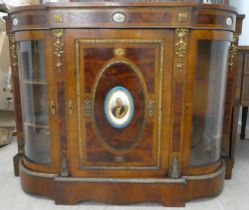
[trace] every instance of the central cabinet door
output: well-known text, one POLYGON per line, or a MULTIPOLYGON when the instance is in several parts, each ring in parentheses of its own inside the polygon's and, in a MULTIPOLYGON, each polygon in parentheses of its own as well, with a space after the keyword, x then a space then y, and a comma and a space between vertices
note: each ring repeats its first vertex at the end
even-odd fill
POLYGON ((68 30, 65 34, 66 48, 65 52, 73 52, 74 56, 66 55, 68 63, 67 75, 68 101, 70 107, 68 116, 69 128, 69 148, 71 163, 70 162, 71 171, 74 176, 93 177, 166 177, 168 169, 168 162, 170 131, 171 89, 172 60, 171 56, 173 48, 173 31, 147 30, 112 30, 68 30))

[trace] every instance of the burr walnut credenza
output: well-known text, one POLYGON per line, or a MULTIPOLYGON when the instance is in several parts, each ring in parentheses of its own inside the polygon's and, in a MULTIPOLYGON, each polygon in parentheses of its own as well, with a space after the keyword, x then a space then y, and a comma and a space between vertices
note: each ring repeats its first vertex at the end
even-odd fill
POLYGON ((88 200, 119 204, 127 204, 151 201, 160 203, 167 206, 184 206, 186 201, 218 195, 222 191, 226 165, 221 153, 223 120, 227 80, 232 68, 236 54, 237 38, 236 23, 238 15, 234 9, 226 5, 171 1, 166 2, 97 2, 61 4, 53 3, 42 5, 18 7, 11 10, 6 20, 10 43, 11 61, 12 65, 17 126, 18 153, 14 158, 15 173, 20 176, 23 190, 28 193, 50 197, 58 204, 73 204, 88 200))

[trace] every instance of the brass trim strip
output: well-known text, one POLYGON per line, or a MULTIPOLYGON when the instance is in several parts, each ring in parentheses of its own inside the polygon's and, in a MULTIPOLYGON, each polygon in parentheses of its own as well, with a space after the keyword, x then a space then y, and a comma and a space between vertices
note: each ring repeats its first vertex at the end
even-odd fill
POLYGON ((22 172, 30 176, 48 178, 55 178, 55 181, 61 181, 72 182, 76 181, 89 182, 118 182, 123 183, 127 182, 134 183, 187 183, 188 180, 193 181, 198 180, 202 180, 211 179, 221 175, 226 172, 225 171, 225 166, 224 161, 221 168, 215 172, 211 174, 194 176, 182 176, 182 177, 178 179, 162 178, 157 178, 159 179, 153 178, 150 179, 146 178, 132 178, 134 179, 126 178, 128 179, 122 178, 87 178, 69 177, 65 178, 63 177, 59 177, 58 174, 45 173, 32 171, 28 169, 23 165, 22 160, 21 162, 20 160, 19 165, 20 172, 22 172))
POLYGON ((126 166, 82 166, 81 164, 80 169, 84 170, 87 169, 99 170, 100 169, 107 170, 105 169, 112 170, 125 170, 129 169, 130 171, 130 169, 139 170, 157 170, 161 168, 158 166, 128 166, 130 167, 126 166))
POLYGON ((19 168, 20 172, 22 172, 30 176, 38 177, 47 178, 54 178, 59 176, 56 174, 45 173, 32 171, 28 169, 23 165, 22 161, 20 161, 19 164, 19 168))
POLYGON ((166 179, 161 178, 155 179, 157 178, 126 178, 128 179, 122 178, 68 178, 58 177, 54 180, 57 181, 76 182, 94 182, 103 183, 101 182, 110 183, 144 183, 148 184, 163 183, 173 183, 186 184, 186 180, 182 179, 172 179, 164 178, 166 179))
POLYGON ((223 160, 222 166, 218 169, 220 170, 215 171, 214 173, 205 175, 191 176, 182 176, 183 179, 190 180, 200 180, 211 179, 218 176, 223 174, 223 172, 224 174, 226 169, 225 164, 223 160))

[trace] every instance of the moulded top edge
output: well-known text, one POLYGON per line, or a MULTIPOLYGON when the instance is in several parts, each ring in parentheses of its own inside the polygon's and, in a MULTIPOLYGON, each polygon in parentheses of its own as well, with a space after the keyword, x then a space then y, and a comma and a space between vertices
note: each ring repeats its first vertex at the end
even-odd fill
POLYGON ((184 2, 73 2, 71 3, 47 3, 43 5, 42 4, 32 5, 21 6, 10 9, 9 13, 12 14, 12 13, 29 11, 34 10, 38 10, 59 9, 78 9, 101 8, 101 7, 105 8, 126 7, 124 8, 133 7, 154 7, 154 8, 158 7, 162 8, 163 7, 191 7, 197 9, 211 9, 226 10, 237 13, 237 9, 233 7, 225 5, 205 4, 198 3, 184 2))

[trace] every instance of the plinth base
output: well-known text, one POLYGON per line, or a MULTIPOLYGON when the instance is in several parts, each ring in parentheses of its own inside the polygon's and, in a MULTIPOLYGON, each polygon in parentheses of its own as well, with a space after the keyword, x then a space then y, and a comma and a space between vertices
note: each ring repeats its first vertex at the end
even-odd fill
POLYGON ((54 174, 50 174, 40 173, 28 170, 21 162, 20 164, 20 174, 22 187, 25 192, 33 194, 46 196, 55 200, 56 204, 62 204, 67 205, 76 204, 83 201, 94 201, 122 205, 146 202, 156 202, 165 206, 178 207, 184 206, 187 201, 193 200, 199 198, 203 198, 216 196, 222 191, 225 175, 225 169, 224 164, 219 170, 212 174, 207 175, 182 177, 181 179, 156 179, 138 179, 98 178, 76 178, 70 177, 64 178, 54 174))

